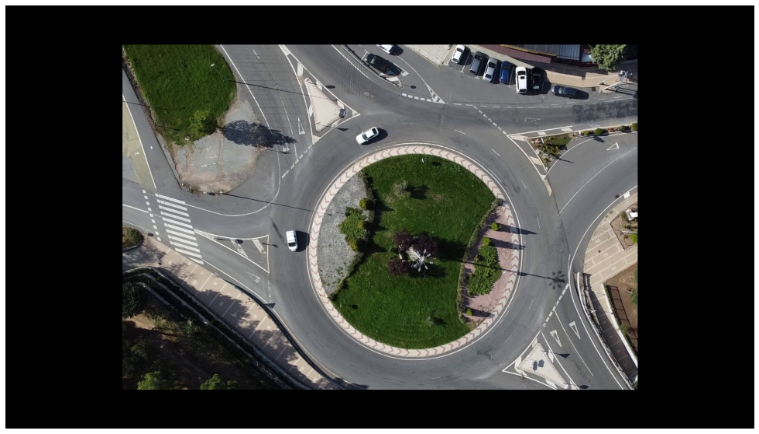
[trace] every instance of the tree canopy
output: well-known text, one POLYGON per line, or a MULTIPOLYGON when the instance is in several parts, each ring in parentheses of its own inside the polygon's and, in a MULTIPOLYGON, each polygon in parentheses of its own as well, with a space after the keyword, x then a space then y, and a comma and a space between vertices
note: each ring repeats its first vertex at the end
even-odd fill
POLYGON ((237 382, 233 380, 230 380, 225 383, 219 374, 215 374, 200 386, 200 390, 234 390, 237 386, 237 382))
POLYGON ((592 46, 591 45, 590 54, 594 62, 598 64, 600 68, 609 71, 613 71, 617 69, 617 65, 624 59, 624 53, 626 45, 619 45, 600 44, 592 46))

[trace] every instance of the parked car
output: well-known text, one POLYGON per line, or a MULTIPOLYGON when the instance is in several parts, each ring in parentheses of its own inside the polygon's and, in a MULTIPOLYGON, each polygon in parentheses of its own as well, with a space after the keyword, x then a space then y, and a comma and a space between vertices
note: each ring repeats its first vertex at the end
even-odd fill
POLYGON ((522 94, 526 94, 528 89, 527 78, 527 71, 525 67, 519 67, 515 68, 516 76, 516 87, 517 93, 522 94))
POLYGON ((499 81, 500 83, 509 84, 510 75, 510 71, 512 64, 508 62, 504 61, 501 64, 499 81))
POLYGON ((395 46, 391 44, 383 45, 377 44, 378 47, 384 51, 389 54, 392 54, 394 50, 395 46))
POLYGON ((452 61, 458 64, 462 62, 461 61, 464 57, 466 51, 466 47, 463 45, 457 45, 452 57, 451 60, 452 61))
POLYGON ((562 86, 557 85, 552 88, 552 93, 557 96, 562 96, 570 98, 576 98, 579 96, 579 92, 577 89, 568 87, 562 86))
POLYGON ((369 53, 366 58, 366 63, 367 63, 381 73, 388 73, 390 69, 390 66, 388 62, 379 56, 369 53))
POLYGON ((286 238, 288 246, 288 248, 292 251, 296 251, 298 247, 296 234, 294 230, 291 230, 286 232, 286 238))
POLYGON ((535 92, 539 92, 542 90, 543 82, 543 77, 542 70, 536 69, 538 68, 534 68, 530 70, 530 77, 531 75, 530 82, 531 90, 535 92))
POLYGON ((373 127, 360 134, 356 137, 356 139, 359 145, 362 145, 368 142, 377 136, 379 132, 377 128, 373 127))
POLYGON ((487 81, 492 82, 493 78, 496 73, 496 69, 498 64, 498 60, 494 58, 491 58, 487 60, 487 65, 485 73, 483 76, 483 80, 487 81))
POLYGON ((470 67, 469 71, 475 75, 478 75, 482 66, 487 59, 487 56, 482 53, 478 51, 474 53, 472 63, 470 67))

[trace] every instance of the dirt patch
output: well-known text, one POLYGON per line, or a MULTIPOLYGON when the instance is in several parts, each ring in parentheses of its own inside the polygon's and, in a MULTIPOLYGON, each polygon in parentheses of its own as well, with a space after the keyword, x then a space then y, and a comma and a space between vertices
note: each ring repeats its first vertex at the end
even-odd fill
POLYGON ((609 294, 611 302, 619 323, 624 324, 627 328, 627 336, 630 343, 637 356, 638 348, 638 309, 632 302, 630 297, 632 292, 637 286, 635 279, 635 274, 639 265, 635 263, 606 281, 604 284, 609 294))
MULTIPOLYGON (((633 221, 628 221, 626 214, 624 211, 610 222, 612 229, 625 250, 629 249, 636 244, 630 238, 630 234, 623 233, 622 231, 629 231, 637 233, 638 227, 637 219, 633 219, 633 221)), ((637 213, 637 201, 628 208, 637 213)))

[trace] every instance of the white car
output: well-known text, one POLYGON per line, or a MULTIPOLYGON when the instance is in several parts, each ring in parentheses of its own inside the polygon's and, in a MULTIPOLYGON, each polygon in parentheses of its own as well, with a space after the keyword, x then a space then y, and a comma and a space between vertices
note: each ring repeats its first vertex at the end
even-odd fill
POLYGON ((488 59, 485 75, 484 73, 483 77, 484 78, 482 79, 487 81, 492 82, 496 69, 498 61, 498 60, 494 58, 493 58, 488 59))
POLYGON ((527 75, 527 71, 525 67, 520 66, 515 68, 516 76, 516 87, 517 93, 522 94, 526 94, 528 90, 527 75))
POLYGON ((297 238, 294 230, 291 230, 286 232, 286 236, 288 247, 291 251, 296 251, 298 247, 297 240, 297 238))
POLYGON ((393 54, 392 53, 394 49, 394 45, 390 44, 383 45, 377 44, 378 47, 384 51, 389 54, 393 54))
POLYGON ((452 61, 458 64, 460 63, 464 54, 467 48, 463 45, 457 45, 452 57, 451 60, 452 61))
POLYGON ((360 146, 368 142, 377 136, 379 132, 377 128, 373 127, 360 134, 356 137, 357 142, 360 146))

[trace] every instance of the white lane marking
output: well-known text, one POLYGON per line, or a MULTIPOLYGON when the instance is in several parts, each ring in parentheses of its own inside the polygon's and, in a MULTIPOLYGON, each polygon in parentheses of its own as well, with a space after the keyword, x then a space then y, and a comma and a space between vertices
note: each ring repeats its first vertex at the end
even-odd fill
POLYGON ((460 133, 464 135, 467 134, 463 132, 458 130, 453 130, 460 133))
POLYGON ((465 61, 463 66, 462 67, 461 71, 463 74, 464 69, 466 66, 467 62, 472 56, 472 54, 470 50, 468 53, 467 59, 465 61))
POLYGON ((441 98, 437 94, 426 82, 420 74, 407 62, 399 56, 398 57, 398 58, 409 66, 419 77, 423 82, 428 89, 432 98, 436 96, 440 103, 446 104, 445 103, 445 101, 441 98))
POLYGON ((123 206, 142 212, 147 213, 149 212, 135 207, 124 204, 121 205, 123 206))
MULTIPOLYGON (((557 127, 541 130, 530 131, 514 133, 515 134, 517 134, 522 135, 532 133, 536 133, 540 131, 545 131, 553 129, 561 129, 566 128, 570 128, 573 126, 565 126, 563 127, 557 127)), ((540 108, 538 107, 527 107, 530 108, 540 108)))
POLYGON ((194 232, 193 231, 182 228, 166 223, 163 224, 168 228, 175 229, 173 230, 184 232, 190 234, 194 234, 194 232))
POLYGON ((201 265, 204 265, 204 262, 201 260, 199 260, 191 257, 188 259, 190 259, 195 262, 201 265))
POLYGON ((495 150, 491 148, 491 149, 494 153, 500 157, 500 156, 495 150))
POLYGON ((418 96, 414 96, 414 99, 419 100, 419 97, 418 96))
POLYGON ((175 248, 174 250, 179 253, 181 253, 185 255, 187 255, 198 258, 198 259, 202 259, 202 257, 201 255, 178 248, 175 248))
POLYGON ((370 80, 371 82, 371 79, 358 67, 347 58, 338 48, 333 45, 331 45, 343 58, 357 70, 366 78, 370 80))
POLYGON ((170 219, 166 217, 161 216, 161 217, 164 221, 164 224, 166 224, 166 222, 174 224, 185 227, 191 230, 194 228, 191 225, 184 223, 179 222, 175 220, 170 219))
MULTIPOLYGON (((257 106, 261 112, 265 122, 266 122, 268 128, 270 128, 268 121, 265 116, 265 115, 258 102, 251 90, 250 86, 244 86, 249 92, 253 98, 257 106)), ((222 45, 220 46, 226 55, 229 61, 233 66, 237 72, 239 77, 244 81, 245 80, 239 70, 234 63, 231 58, 222 45)))
POLYGON ((159 209, 162 209, 167 212, 174 214, 180 215, 185 217, 189 217, 189 214, 185 212, 169 208, 159 205, 159 209))
POLYGON ((184 233, 181 233, 167 229, 167 232, 179 236, 190 239, 191 240, 196 240, 196 238, 193 232, 193 235, 188 235, 184 233))
POLYGON ((161 242, 161 238, 157 236, 156 235, 156 239, 160 242, 161 242))
POLYGON ((637 148, 637 146, 636 146, 618 157, 605 166, 600 170, 583 185, 570 199, 559 212, 560 215, 561 213, 576 195, 594 178, 599 174, 606 168, 614 162, 620 158, 621 158, 637 148))
MULTIPOLYGON (((503 131, 503 132, 516 147, 524 154, 527 159, 528 157, 528 161, 532 162, 532 161, 525 151, 512 139, 507 135, 506 131, 503 131)), ((534 163, 530 164, 532 165, 534 169, 541 179, 545 179, 544 178, 540 173, 537 167, 534 163)))
POLYGON ((183 210, 183 211, 187 211, 187 208, 176 204, 157 199, 157 202, 160 204, 183 210))
MULTIPOLYGON (((283 109, 285 112, 289 127, 290 127, 291 133, 291 137, 295 137, 294 131, 292 125, 290 121, 289 115, 286 110, 284 102, 281 96, 282 92, 277 92, 278 97, 279 96, 283 109)), ((296 160, 297 163, 297 149, 296 144, 295 146, 296 141, 293 141, 293 145, 295 150, 296 160)), ((285 145, 284 145, 287 150, 288 146, 286 143, 285 145)))
POLYGON ((169 217, 171 218, 175 218, 182 221, 189 223, 191 222, 191 220, 186 218, 175 216, 171 214, 165 213, 162 211, 159 213, 163 216, 169 217))
POLYGON ((182 244, 175 240, 170 240, 169 243, 177 247, 185 249, 194 251, 198 253, 200 253, 200 250, 194 247, 187 246, 182 244))
POLYGON ((166 196, 156 193, 155 196, 158 197, 184 205, 185 203, 184 201, 176 199, 166 196))
POLYGON ((131 113, 131 109, 129 108, 129 104, 126 103, 124 95, 122 93, 122 99, 128 110, 131 119, 132 119, 135 130, 137 133, 139 141, 143 150, 143 155, 145 156, 145 160, 148 167, 151 178, 153 184, 155 189, 157 190, 149 163, 147 159, 147 155, 145 152, 143 143, 142 143, 140 135, 133 117, 131 113))
MULTIPOLYGON (((573 347, 577 353, 577 354, 581 359, 592 376, 594 376, 594 375, 587 364, 585 363, 583 358, 582 358, 580 353, 574 345, 559 318, 557 312, 557 316, 556 318, 565 333, 566 336, 570 343, 573 347)), ((580 337, 579 334, 576 329, 576 325, 575 328, 575 332, 577 335, 579 340, 580 337)), ((571 324, 570 322, 570 327, 575 324, 573 321, 571 324)))
POLYGON ((260 59, 260 58, 257 54, 253 48, 252 50, 256 56, 259 61, 260 59))
POLYGON ((539 222, 539 217, 537 217, 538 224, 539 226, 539 230, 541 228, 540 221, 539 222))
POLYGON ((198 244, 192 241, 182 239, 168 235, 168 238, 173 240, 197 247, 198 247, 198 244))
POLYGON ((146 205, 150 206, 150 202, 148 201, 144 202, 146 203, 146 205))

